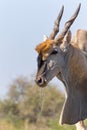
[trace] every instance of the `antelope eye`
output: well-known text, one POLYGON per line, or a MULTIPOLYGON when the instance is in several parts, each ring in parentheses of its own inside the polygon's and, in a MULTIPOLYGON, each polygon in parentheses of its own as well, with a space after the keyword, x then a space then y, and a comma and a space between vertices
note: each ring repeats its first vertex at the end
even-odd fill
POLYGON ((57 54, 58 52, 58 50, 56 49, 54 50, 53 50, 51 54, 57 54))

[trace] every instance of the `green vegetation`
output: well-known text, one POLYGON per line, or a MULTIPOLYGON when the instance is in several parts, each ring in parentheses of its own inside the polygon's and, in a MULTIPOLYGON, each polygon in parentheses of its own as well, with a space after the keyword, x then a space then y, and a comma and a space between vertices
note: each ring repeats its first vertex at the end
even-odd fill
POLYGON ((14 81, 12 83, 9 87, 9 90, 6 96, 6 98, 0 101, 0 130, 73 130, 75 129, 74 126, 66 126, 68 125, 60 126, 59 123, 59 118, 62 107, 64 101, 64 97, 62 93, 59 92, 56 86, 50 85, 44 88, 39 88, 34 82, 30 81, 27 78, 21 77, 19 78, 18 78, 14 81))

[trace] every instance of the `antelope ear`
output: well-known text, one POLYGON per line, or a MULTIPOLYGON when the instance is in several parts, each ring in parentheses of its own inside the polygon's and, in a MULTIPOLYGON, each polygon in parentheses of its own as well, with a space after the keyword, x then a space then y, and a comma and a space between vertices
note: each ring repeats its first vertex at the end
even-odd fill
POLYGON ((71 41, 71 31, 69 30, 65 36, 63 40, 63 42, 60 46, 60 47, 62 50, 62 51, 66 52, 69 45, 71 41))
POLYGON ((46 41, 48 38, 48 36, 44 34, 43 37, 43 41, 46 41))

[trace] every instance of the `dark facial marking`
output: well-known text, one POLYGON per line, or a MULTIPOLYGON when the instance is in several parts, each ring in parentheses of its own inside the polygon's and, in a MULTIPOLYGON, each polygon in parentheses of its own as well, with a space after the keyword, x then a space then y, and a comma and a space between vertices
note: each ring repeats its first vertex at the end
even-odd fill
POLYGON ((40 53, 37 58, 38 70, 42 65, 43 63, 42 56, 40 53))

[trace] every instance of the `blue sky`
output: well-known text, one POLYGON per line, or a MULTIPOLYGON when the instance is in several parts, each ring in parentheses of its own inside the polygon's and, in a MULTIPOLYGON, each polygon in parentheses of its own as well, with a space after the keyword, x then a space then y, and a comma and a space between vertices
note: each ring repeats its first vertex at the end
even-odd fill
MULTIPOLYGON (((69 19, 74 12, 80 2, 81 2, 82 5, 81 10, 78 17, 75 22, 71 28, 72 33, 74 33, 77 29, 81 28, 82 29, 87 29, 87 1, 85 0, 0 0, 0 95, 4 95, 7 92, 9 84, 11 84, 12 80, 22 75, 25 76, 30 77, 34 79, 34 76, 36 72, 36 66, 37 68, 36 60, 37 54, 34 49, 37 44, 43 41, 43 34, 47 34, 49 36, 50 33, 53 27, 53 24, 55 20, 62 5, 64 5, 65 6, 64 13, 61 23, 60 30, 61 31, 66 20, 69 19)), ((53 82, 58 82, 54 80, 53 82)))

